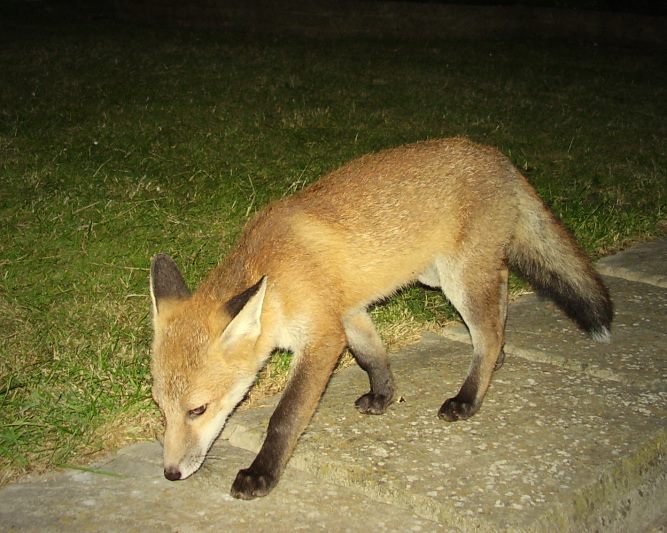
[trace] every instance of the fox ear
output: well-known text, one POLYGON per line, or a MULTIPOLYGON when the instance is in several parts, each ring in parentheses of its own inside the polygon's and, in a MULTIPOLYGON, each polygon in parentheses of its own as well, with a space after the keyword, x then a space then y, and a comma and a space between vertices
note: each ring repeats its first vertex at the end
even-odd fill
POLYGON ((231 321, 222 333, 221 338, 222 343, 232 342, 243 338, 250 339, 256 339, 261 334, 261 320, 260 320, 266 288, 267 281, 267 277, 263 276, 257 283, 231 299, 225 305, 225 311, 233 317, 231 321))
POLYGON ((150 278, 150 292, 153 305, 153 314, 155 318, 159 314, 161 301, 175 299, 184 299, 189 297, 190 293, 180 272, 176 264, 171 257, 165 254, 157 254, 151 259, 150 278))

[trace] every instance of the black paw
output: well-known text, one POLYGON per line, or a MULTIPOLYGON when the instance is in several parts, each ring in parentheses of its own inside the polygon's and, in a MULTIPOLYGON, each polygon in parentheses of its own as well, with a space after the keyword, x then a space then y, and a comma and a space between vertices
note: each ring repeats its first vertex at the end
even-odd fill
POLYGON ((232 485, 231 494, 234 498, 246 500, 250 500, 259 497, 266 496, 273 488, 277 483, 277 478, 268 474, 260 474, 255 472, 250 468, 239 471, 232 485))
POLYGON ((460 401, 455 398, 450 398, 444 402, 438 412, 438 417, 451 422, 459 420, 464 420, 471 417, 478 410, 472 403, 460 401))
POLYGON ((364 414, 373 414, 377 415, 385 413, 392 399, 391 396, 376 394, 370 392, 361 396, 355 401, 355 405, 358 411, 364 414))

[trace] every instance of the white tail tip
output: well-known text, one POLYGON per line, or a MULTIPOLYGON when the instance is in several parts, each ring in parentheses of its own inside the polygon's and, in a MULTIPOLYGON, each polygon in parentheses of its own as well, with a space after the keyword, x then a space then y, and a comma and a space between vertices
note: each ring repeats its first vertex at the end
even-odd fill
POLYGON ((596 330, 592 330, 590 333, 591 338, 597 342, 606 343, 611 343, 611 332, 607 327, 603 326, 601 328, 596 330))

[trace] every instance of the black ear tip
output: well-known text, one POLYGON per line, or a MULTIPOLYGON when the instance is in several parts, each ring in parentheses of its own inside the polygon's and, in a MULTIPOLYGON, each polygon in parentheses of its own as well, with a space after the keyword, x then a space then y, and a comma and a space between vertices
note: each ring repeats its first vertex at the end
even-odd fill
POLYGON ((174 260, 168 255, 164 253, 160 252, 152 256, 151 260, 151 264, 154 264, 166 261, 174 264, 174 260))
POLYGON ((154 255, 151 259, 150 270, 152 275, 156 275, 160 272, 165 271, 179 271, 178 267, 174 259, 170 256, 161 252, 154 255))
POLYGON ((229 315, 234 318, 248 302, 252 296, 254 296, 260 288, 267 276, 264 276, 252 286, 232 298, 225 304, 225 308, 229 315))
POLYGON ((182 275, 175 262, 170 256, 159 252, 152 257, 150 271, 151 289, 156 302, 162 298, 187 298, 190 294, 182 275))

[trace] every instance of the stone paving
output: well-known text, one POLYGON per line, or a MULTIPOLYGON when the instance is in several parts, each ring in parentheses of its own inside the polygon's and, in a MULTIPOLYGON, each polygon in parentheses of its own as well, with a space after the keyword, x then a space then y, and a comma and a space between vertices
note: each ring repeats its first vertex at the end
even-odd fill
POLYGON ((266 405, 234 414, 201 470, 186 481, 170 482, 162 477, 161 450, 158 443, 138 443, 88 469, 57 472, 9 485, 0 490, 0 531, 254 531, 636 531, 664 531, 667 520, 667 423, 667 238, 641 245, 599 262, 616 307, 612 344, 593 343, 549 303, 527 294, 509 308, 505 366, 496 373, 482 409, 469 421, 447 424, 435 416, 443 400, 456 393, 469 364, 470 348, 467 331, 462 325, 449 328, 444 337, 426 333, 420 342, 391 357, 400 399, 382 416, 361 415, 353 408, 354 400, 367 389, 367 377, 355 366, 335 374, 278 487, 268 497, 246 503, 229 497, 229 488, 238 469, 248 466, 261 443, 276 398, 267 400, 266 405))

